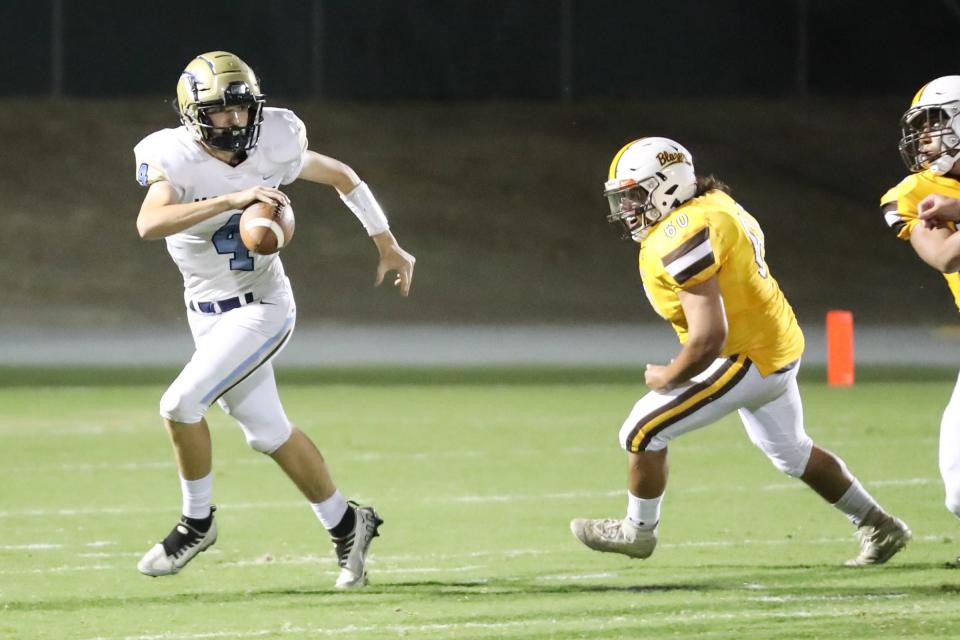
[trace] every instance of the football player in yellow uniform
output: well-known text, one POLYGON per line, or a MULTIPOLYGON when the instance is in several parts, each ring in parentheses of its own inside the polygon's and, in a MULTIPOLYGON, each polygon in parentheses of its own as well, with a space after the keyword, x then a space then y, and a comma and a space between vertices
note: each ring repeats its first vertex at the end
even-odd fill
MULTIPOLYGON (((957 161, 960 156, 960 76, 945 76, 931 81, 919 90, 901 120, 902 137, 899 145, 902 157, 911 174, 883 195, 881 205, 885 220, 901 239, 908 240, 919 257, 943 274, 956 303, 960 308, 960 235, 956 231, 960 213, 960 167, 957 161)), ((948 510, 960 518, 960 378, 942 417, 940 429, 939 465, 945 488, 945 503, 948 510)))
POLYGON ((729 196, 729 188, 712 177, 697 178, 689 151, 671 139, 641 138, 624 146, 613 159, 604 191, 611 208, 607 220, 640 245, 639 267, 643 286, 655 312, 672 323, 683 347, 669 365, 646 365, 645 380, 651 391, 637 402, 620 429, 620 442, 629 455, 627 514, 623 519, 574 519, 570 525, 575 536, 589 548, 646 559, 654 551, 667 477, 667 445, 673 438, 707 425, 736 410, 751 440, 765 453, 778 470, 802 480, 857 525, 861 552, 846 564, 865 565, 884 563, 910 540, 910 531, 902 521, 886 513, 835 455, 817 446, 804 431, 801 402, 796 379, 805 342, 792 310, 765 262, 764 236, 756 220, 729 196))

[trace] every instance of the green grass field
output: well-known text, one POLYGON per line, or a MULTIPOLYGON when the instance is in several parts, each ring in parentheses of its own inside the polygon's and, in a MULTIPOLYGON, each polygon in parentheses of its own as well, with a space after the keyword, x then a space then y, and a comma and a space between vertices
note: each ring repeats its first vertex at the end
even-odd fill
POLYGON ((327 538, 306 504, 268 458, 248 450, 238 429, 216 408, 209 413, 215 448, 215 484, 220 540, 178 576, 150 580, 135 571, 137 558, 169 529, 179 514, 179 485, 156 407, 166 377, 152 384, 134 375, 75 375, 69 381, 100 380, 96 386, 66 386, 61 378, 6 370, 0 379, 0 582, 0 638, 195 640, 230 638, 947 638, 960 636, 960 572, 944 566, 960 552, 958 522, 944 509, 936 462, 937 429, 955 374, 868 376, 851 389, 828 389, 809 372, 802 378, 808 430, 819 443, 840 453, 878 499, 912 525, 915 541, 884 568, 851 569, 840 566, 857 549, 849 522, 799 483, 777 473, 749 442, 735 416, 683 438, 671 448, 671 480, 664 506, 660 546, 650 561, 634 561, 587 551, 568 532, 569 518, 623 515, 625 462, 615 439, 620 422, 643 389, 636 372, 589 372, 395 373, 410 384, 389 384, 390 371, 343 374, 281 376, 281 391, 289 416, 320 445, 344 493, 378 507, 386 522, 371 551, 369 589, 347 593, 334 591, 335 567, 327 538))

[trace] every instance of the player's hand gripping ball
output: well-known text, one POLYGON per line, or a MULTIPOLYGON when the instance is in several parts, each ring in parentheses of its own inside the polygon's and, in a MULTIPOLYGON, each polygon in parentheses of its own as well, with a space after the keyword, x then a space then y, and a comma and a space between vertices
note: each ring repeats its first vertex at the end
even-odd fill
POLYGON ((263 202, 257 201, 245 208, 240 219, 240 231, 242 242, 250 251, 262 255, 267 255, 275 253, 289 244, 292 239, 295 228, 294 214, 291 205, 277 206, 263 202))

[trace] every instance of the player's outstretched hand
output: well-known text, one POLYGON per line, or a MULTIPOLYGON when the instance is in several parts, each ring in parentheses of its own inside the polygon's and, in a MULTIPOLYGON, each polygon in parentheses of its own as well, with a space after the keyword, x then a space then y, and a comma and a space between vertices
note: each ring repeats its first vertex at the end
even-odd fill
POLYGON ((919 217, 929 229, 943 226, 948 222, 955 222, 960 221, 960 199, 945 196, 937 194, 932 194, 921 200, 918 206, 919 217))
POLYGON ((289 198, 283 193, 277 189, 265 186, 255 186, 248 189, 228 194, 224 196, 232 209, 242 209, 254 202, 258 201, 277 206, 285 206, 290 204, 289 198))
POLYGON ((397 273, 393 285, 400 288, 401 295, 408 297, 412 283, 415 261, 415 257, 400 247, 389 230, 373 237, 380 254, 380 259, 378 265, 375 286, 380 286, 388 272, 393 271, 397 273))

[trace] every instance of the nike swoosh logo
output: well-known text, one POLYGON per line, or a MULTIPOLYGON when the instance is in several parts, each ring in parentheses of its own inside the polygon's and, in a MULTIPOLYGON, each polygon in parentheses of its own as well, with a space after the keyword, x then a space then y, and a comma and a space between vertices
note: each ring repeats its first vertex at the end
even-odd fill
POLYGON ((273 178, 273 174, 270 174, 272 175, 262 176, 262 180, 266 181, 269 180, 273 178))
POLYGON ((259 304, 266 305, 276 306, 276 303, 272 303, 261 300, 259 304))

